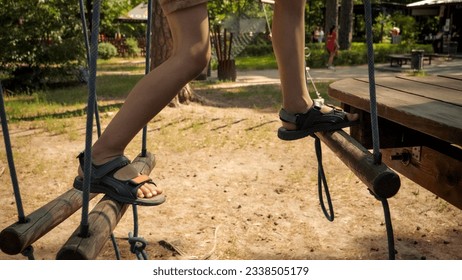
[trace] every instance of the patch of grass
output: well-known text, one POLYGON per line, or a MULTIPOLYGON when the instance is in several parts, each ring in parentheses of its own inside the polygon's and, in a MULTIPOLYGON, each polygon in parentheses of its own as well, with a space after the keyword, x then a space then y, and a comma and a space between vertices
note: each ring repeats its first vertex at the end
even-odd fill
POLYGON ((145 70, 145 61, 142 59, 129 60, 122 58, 110 58, 112 59, 104 60, 98 60, 97 71, 114 71, 135 72, 144 72, 145 70))
POLYGON ((269 54, 267 55, 262 56, 254 57, 256 56, 238 57, 236 59, 236 68, 242 70, 254 70, 273 69, 277 69, 277 65, 276 60, 274 56, 274 54, 269 54))
MULTIPOLYGON (((86 85, 80 85, 80 86, 36 92, 31 95, 21 95, 5 98, 5 102, 6 112, 10 121, 56 118, 79 116, 85 114, 85 109, 87 105, 88 95, 88 89, 86 85)), ((96 82, 98 102, 101 105, 100 110, 104 112, 119 107, 123 100, 134 85, 143 75, 107 75, 98 77, 96 82)))

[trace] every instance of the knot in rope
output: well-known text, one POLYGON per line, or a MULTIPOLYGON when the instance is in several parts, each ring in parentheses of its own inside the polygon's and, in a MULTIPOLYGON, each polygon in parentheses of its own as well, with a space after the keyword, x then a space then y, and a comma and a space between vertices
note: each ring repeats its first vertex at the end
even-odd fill
POLYGON ((25 248, 21 253, 22 255, 26 257, 30 260, 35 260, 34 252, 34 248, 31 246, 29 246, 25 248))
POLYGON ((147 259, 147 255, 145 251, 146 245, 147 247, 147 242, 144 238, 140 237, 134 236, 132 232, 129 232, 129 236, 128 241, 131 246, 130 247, 130 251, 138 257, 138 259, 147 259))

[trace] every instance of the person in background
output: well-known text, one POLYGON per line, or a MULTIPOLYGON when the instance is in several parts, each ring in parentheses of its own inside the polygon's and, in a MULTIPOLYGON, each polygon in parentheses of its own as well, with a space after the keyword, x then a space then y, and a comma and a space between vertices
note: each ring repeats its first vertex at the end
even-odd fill
POLYGON ((320 28, 318 40, 318 43, 320 43, 324 42, 324 35, 325 35, 323 30, 324 29, 320 28))
POLYGON ((326 46, 329 56, 327 65, 328 69, 334 70, 333 62, 334 58, 337 54, 339 46, 338 47, 337 34, 337 28, 334 24, 330 29, 327 37, 326 46))
POLYGON ((319 39, 320 33, 320 29, 318 25, 313 31, 312 36, 312 41, 313 43, 317 43, 319 39))

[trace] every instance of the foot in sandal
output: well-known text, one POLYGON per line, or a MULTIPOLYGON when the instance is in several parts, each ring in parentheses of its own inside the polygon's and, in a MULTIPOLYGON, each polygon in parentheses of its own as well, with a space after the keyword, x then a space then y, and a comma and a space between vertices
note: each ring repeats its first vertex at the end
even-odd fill
POLYGON ((358 124, 359 123, 357 114, 350 114, 345 112, 340 108, 329 105, 324 105, 321 107, 314 105, 305 113, 291 114, 284 109, 280 109, 279 116, 283 123, 282 127, 278 129, 278 137, 283 140, 296 140, 311 135, 316 132, 329 131, 336 130, 358 124))
MULTIPOLYGON (((162 195, 162 190, 157 187, 150 177, 146 175, 142 175, 130 164, 130 160, 124 156, 118 156, 101 165, 92 164, 91 180, 90 187, 90 192, 97 193, 103 193, 109 196, 113 199, 123 203, 147 206, 155 206, 164 202, 166 198, 162 195)), ((82 190, 83 186, 83 174, 82 170, 84 158, 84 154, 82 153, 78 156, 80 163, 79 174, 74 181, 74 188, 82 190)))

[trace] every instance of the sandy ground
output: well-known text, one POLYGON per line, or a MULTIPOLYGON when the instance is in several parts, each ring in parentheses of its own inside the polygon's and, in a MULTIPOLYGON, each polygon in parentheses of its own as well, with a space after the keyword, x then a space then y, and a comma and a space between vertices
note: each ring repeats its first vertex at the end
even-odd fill
MULTIPOLYGON (((223 96, 204 94, 213 103, 191 105, 166 109, 148 125, 148 148, 157 157, 157 165, 151 175, 164 190, 168 201, 158 207, 139 207, 140 235, 149 243, 146 249, 149 259, 269 259, 388 259, 387 239, 382 205, 369 192, 364 184, 325 146, 323 151, 324 163, 334 207, 335 221, 329 222, 324 216, 320 207, 317 188, 317 167, 312 138, 289 142, 280 141, 275 134, 279 124, 277 117, 277 105, 259 106, 249 103, 234 103, 223 96), (176 246, 182 254, 163 247, 161 240, 176 246)), ((84 147, 85 118, 74 118, 61 121, 62 125, 73 133, 59 133, 47 130, 33 122, 21 122, 10 126, 17 171, 26 215, 72 187, 78 163, 75 157, 84 147)), ((462 259, 462 212, 401 175, 402 186, 398 194, 389 200, 394 231, 396 259, 462 259)), ((52 259, 80 223, 81 211, 77 212, 34 244, 36 259, 52 259)), ((17 220, 16 207, 7 167, 0 178, 0 229, 4 228, 17 220)), ((127 234, 134 229, 130 208, 119 223, 114 232, 124 259, 137 259, 129 250, 127 234)), ((98 259, 116 259, 111 242, 107 242, 98 259)), ((138 153, 141 141, 138 136, 126 152, 131 159, 138 153)), ((10 255, 0 252, 0 259, 26 259, 21 255, 10 255)), ((6 158, 2 142, 0 154, 0 165, 5 167, 6 158)), ((103 126, 107 124, 113 113, 102 115, 103 126)))

